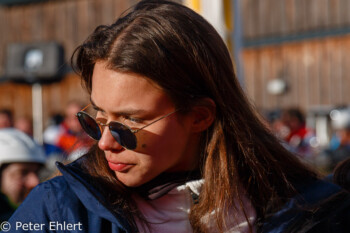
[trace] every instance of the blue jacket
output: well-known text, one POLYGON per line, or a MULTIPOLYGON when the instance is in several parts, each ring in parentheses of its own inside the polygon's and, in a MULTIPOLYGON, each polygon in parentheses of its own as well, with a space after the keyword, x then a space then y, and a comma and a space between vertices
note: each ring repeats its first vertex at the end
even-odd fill
POLYGON ((35 188, 31 192, 26 199, 17 210, 8 222, 11 226, 10 232, 14 232, 18 233, 23 232, 62 232, 99 233, 108 233, 110 232, 115 233, 130 232, 130 228, 128 224, 121 213, 116 213, 110 210, 106 201, 101 194, 90 185, 84 174, 80 171, 77 163, 73 163, 65 166, 57 162, 57 165, 63 176, 59 176, 40 184, 35 188))
POLYGON ((313 233, 350 233, 350 193, 344 191, 337 185, 321 180, 316 180, 302 185, 297 188, 301 193, 286 203, 281 209, 265 220, 261 229, 261 232, 296 232, 300 233, 304 232, 313 233))
MULTIPOLYGON (((58 162, 57 165, 63 176, 56 177, 37 186, 30 194, 9 220, 11 228, 8 232, 63 232, 106 233, 131 232, 131 228, 124 217, 122 212, 117 213, 112 211, 102 194, 89 184, 89 178, 81 171, 79 161, 64 166, 58 162)), ((299 188, 302 190, 301 195, 291 200, 278 212, 266 220, 262 227, 262 232, 285 232, 286 228, 292 223, 295 218, 302 215, 303 211, 301 210, 300 205, 312 204, 324 199, 340 191, 338 186, 322 181, 317 181, 299 188)))

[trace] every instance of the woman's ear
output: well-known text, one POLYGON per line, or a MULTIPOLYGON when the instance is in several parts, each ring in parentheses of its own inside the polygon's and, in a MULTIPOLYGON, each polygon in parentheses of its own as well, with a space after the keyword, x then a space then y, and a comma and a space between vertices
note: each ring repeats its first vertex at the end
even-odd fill
POLYGON ((210 98, 203 98, 199 100, 198 100, 192 108, 191 110, 192 120, 192 128, 191 126, 192 132, 194 132, 199 133, 209 128, 215 119, 216 115, 216 105, 214 101, 210 98))

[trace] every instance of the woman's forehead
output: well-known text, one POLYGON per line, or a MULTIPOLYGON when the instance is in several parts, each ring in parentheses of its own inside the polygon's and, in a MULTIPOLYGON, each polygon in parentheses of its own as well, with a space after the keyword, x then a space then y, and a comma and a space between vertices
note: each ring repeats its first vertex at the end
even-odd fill
MULTIPOLYGON (((111 77, 116 81, 115 78, 116 79, 122 79, 120 80, 116 80, 119 81, 116 85, 120 85, 118 86, 129 84, 137 86, 152 86, 156 89, 162 91, 162 88, 153 80, 151 78, 141 74, 136 73, 131 71, 127 71, 117 70, 109 67, 109 63, 106 61, 99 61, 95 63, 92 76, 92 85, 96 84, 96 82, 107 82, 111 81, 105 78, 106 77, 111 77)), ((111 84, 116 82, 109 82, 111 84)))
POLYGON ((108 69, 104 63, 96 63, 92 79, 92 87, 91 98, 96 106, 103 108, 111 108, 111 106, 116 108, 131 109, 150 108, 163 107, 172 103, 164 91, 160 88, 152 81, 149 79, 137 74, 128 72, 119 72, 114 70, 108 69))

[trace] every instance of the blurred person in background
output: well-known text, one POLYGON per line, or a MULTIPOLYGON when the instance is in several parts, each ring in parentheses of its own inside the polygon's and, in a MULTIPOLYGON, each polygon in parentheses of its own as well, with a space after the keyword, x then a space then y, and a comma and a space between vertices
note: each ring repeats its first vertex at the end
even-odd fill
POLYGON ((58 113, 51 116, 48 125, 45 129, 43 135, 43 137, 45 152, 48 157, 53 156, 57 157, 62 156, 63 152, 63 150, 56 145, 57 143, 58 137, 63 131, 64 130, 60 127, 64 119, 64 117, 62 114, 58 113))
POLYGON ((12 112, 8 109, 0 109, 0 130, 1 128, 5 128, 12 127, 13 125, 13 119, 12 112))
POLYGON ((26 134, 16 129, 10 128, 0 129, 0 222, 7 220, 35 186, 39 184, 39 173, 45 162, 45 157, 43 149, 37 144, 26 134))
POLYGON ((33 137, 33 121, 31 117, 26 116, 22 116, 20 117, 15 119, 14 125, 14 129, 15 128, 27 134, 28 136, 33 137))
POLYGON ((304 113, 298 108, 288 108, 283 111, 281 116, 281 120, 284 126, 288 127, 289 133, 283 138, 288 144, 290 149, 295 153, 300 156, 304 158, 311 158, 313 155, 313 149, 310 144, 310 139, 314 137, 314 132, 306 127, 306 119, 304 113))
MULTIPOLYGON (((61 151, 63 156, 70 160, 74 160, 83 154, 87 152, 88 148, 91 146, 92 142, 91 138, 83 131, 79 122, 76 117, 76 113, 80 111, 84 106, 77 101, 70 101, 66 106, 64 115, 63 120, 57 127, 51 128, 50 132, 45 132, 44 135, 46 141, 50 141, 61 151), (47 139, 50 138, 50 140, 47 139)), ((55 151, 58 152, 58 150, 55 151)))
POLYGON ((290 130, 281 119, 282 110, 278 109, 274 109, 276 110, 269 111, 266 115, 265 113, 265 119, 266 119, 268 123, 268 127, 269 127, 276 137, 284 141, 285 138, 290 134, 290 130))
POLYGON ((332 130, 335 132, 331 140, 330 145, 328 148, 321 152, 317 161, 318 166, 328 172, 332 172, 333 170, 339 163, 348 158, 350 158, 350 109, 346 108, 342 108, 340 109, 336 109, 332 110, 330 114, 332 130))

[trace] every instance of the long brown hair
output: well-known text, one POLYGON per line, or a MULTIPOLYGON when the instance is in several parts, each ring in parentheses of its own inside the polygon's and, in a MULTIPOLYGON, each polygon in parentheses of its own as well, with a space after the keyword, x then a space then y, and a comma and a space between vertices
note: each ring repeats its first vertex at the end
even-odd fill
MULTIPOLYGON (((99 26, 82 45, 78 47, 73 57, 75 68, 82 78, 87 90, 91 93, 91 82, 94 65, 98 60, 107 61, 110 69, 141 74, 158 84, 172 99, 176 106, 189 109, 202 97, 210 98, 216 103, 216 117, 213 124, 202 136, 201 168, 205 181, 198 204, 194 205, 190 214, 190 221, 195 232, 206 232, 206 223, 201 220, 210 213, 215 212, 214 220, 220 232, 225 229, 225 217, 229 208, 234 208, 234 200, 241 202, 243 193, 248 196, 256 210, 258 219, 257 224, 277 209, 296 192, 295 185, 303 180, 316 177, 316 174, 302 164, 296 157, 286 150, 262 123, 249 102, 237 80, 229 53, 222 39, 212 26, 201 16, 184 6, 168 1, 146 0, 137 4, 133 10, 113 24, 99 26)), ((99 155, 100 164, 95 159, 87 162, 89 167, 96 167, 103 164, 104 157, 99 155)), ((101 172, 101 176, 107 177, 111 175, 101 172)))

